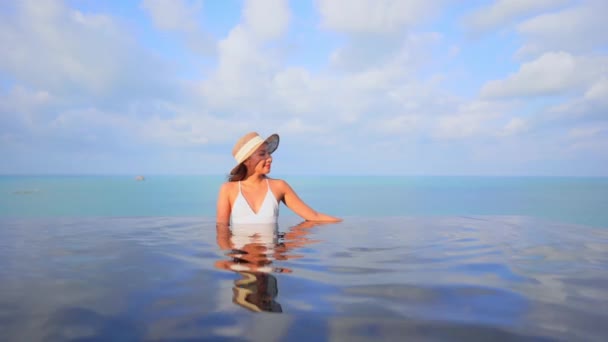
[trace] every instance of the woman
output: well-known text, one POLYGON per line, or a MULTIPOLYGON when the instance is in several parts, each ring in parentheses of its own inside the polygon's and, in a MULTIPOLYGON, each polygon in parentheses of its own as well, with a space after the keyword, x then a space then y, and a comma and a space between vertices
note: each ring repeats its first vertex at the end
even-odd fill
POLYGON ((238 224, 276 224, 278 217, 278 204, 282 201, 289 208, 304 219, 310 221, 339 222, 341 219, 315 211, 301 200, 287 182, 277 179, 271 179, 267 176, 271 170, 272 159, 271 155, 279 145, 279 136, 274 134, 264 140, 256 132, 251 132, 239 139, 233 149, 232 153, 238 164, 230 172, 229 181, 221 186, 218 197, 217 206, 217 223, 221 225, 238 224))

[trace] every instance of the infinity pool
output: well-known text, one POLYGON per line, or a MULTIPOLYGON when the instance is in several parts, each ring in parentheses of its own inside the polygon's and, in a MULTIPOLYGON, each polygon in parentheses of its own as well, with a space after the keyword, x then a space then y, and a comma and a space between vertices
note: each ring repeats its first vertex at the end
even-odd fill
POLYGON ((215 339, 238 340, 440 340, 447 339, 470 340, 543 339, 552 340, 605 340, 608 330, 608 230, 512 216, 490 217, 347 217, 343 223, 317 226, 287 218, 280 222, 277 234, 251 232, 248 236, 236 236, 217 228, 211 218, 191 217, 0 219, 0 337, 13 341, 62 340, 162 340, 215 339))

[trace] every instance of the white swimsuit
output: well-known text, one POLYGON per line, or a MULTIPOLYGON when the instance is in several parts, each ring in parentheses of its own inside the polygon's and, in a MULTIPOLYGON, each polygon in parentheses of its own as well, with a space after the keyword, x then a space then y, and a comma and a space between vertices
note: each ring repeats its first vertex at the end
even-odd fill
POLYGON ((267 179, 267 192, 258 212, 256 214, 249 205, 241 192, 241 185, 239 181, 239 192, 232 207, 231 216, 231 227, 232 235, 231 240, 235 249, 240 249, 247 244, 253 244, 265 246, 269 253, 273 250, 275 245, 278 241, 278 227, 277 223, 278 219, 279 205, 270 187, 267 179))
POLYGON ((231 214, 231 220, 233 225, 235 224, 239 225, 244 224, 268 224, 272 223, 276 224, 278 219, 279 207, 278 203, 270 188, 268 180, 266 178, 267 190, 264 200, 257 213, 254 212, 244 197, 241 190, 241 183, 239 180, 239 192, 232 207, 231 214))

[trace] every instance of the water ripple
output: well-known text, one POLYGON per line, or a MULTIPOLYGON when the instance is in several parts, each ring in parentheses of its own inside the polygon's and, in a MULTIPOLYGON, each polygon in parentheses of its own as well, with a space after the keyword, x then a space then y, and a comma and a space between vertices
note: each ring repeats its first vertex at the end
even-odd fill
POLYGON ((608 240, 608 230, 531 219, 530 217, 353 218, 336 225, 289 222, 281 224, 278 234, 269 237, 257 232, 233 239, 230 231, 219 231, 211 219, 170 217, 1 220, 0 230, 0 334, 10 340, 51 340, 84 339, 108 340, 225 339, 283 340, 352 339, 454 339, 477 340, 500 339, 602 340, 608 333, 608 240), (257 312, 284 313, 280 315, 253 315, 257 312))

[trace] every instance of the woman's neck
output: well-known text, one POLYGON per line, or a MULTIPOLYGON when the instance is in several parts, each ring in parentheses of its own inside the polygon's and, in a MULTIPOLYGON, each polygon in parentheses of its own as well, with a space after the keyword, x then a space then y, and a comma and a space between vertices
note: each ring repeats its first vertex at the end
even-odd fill
POLYGON ((266 178, 266 176, 262 174, 253 174, 246 177, 241 182, 248 184, 259 184, 263 182, 266 178))

